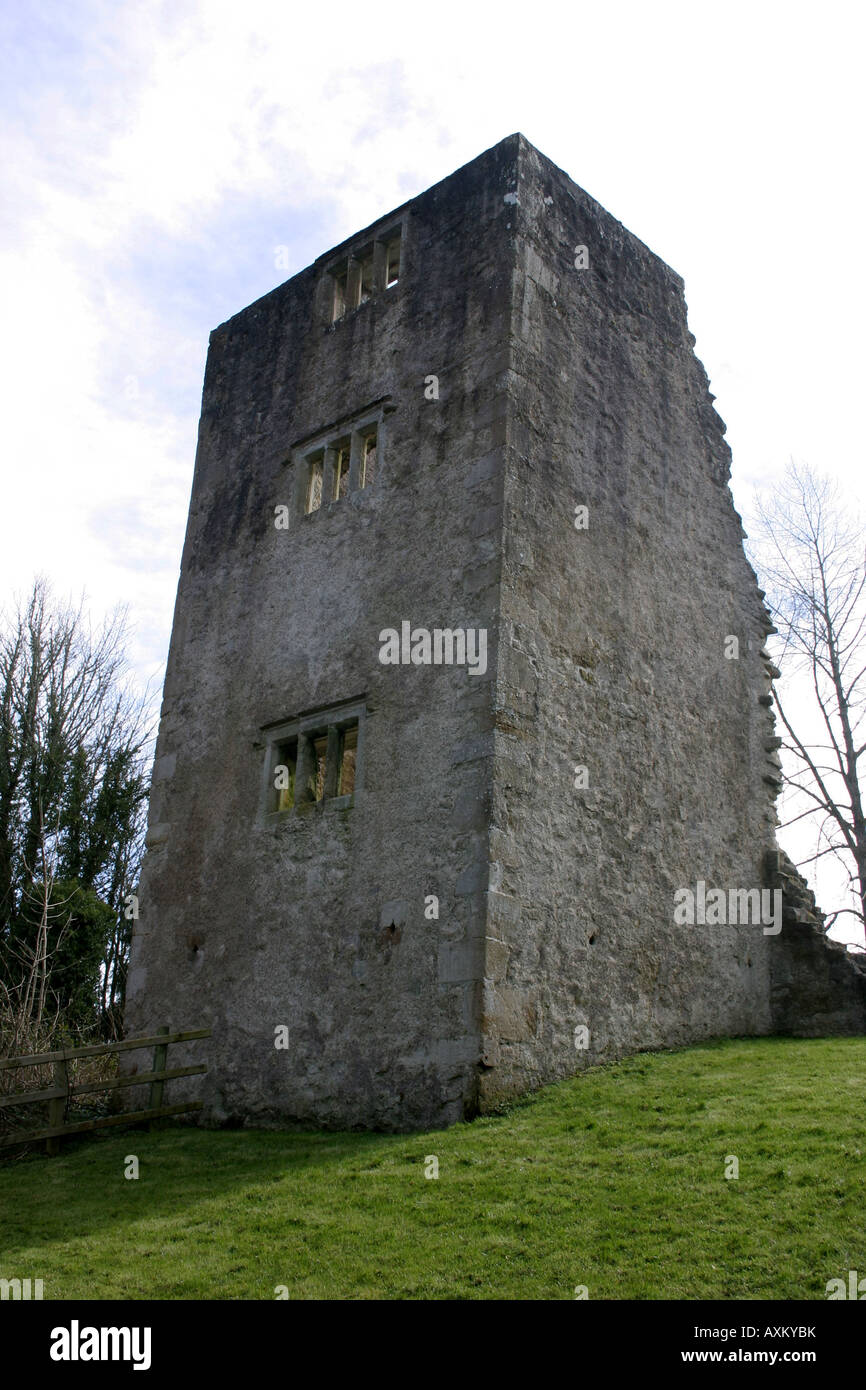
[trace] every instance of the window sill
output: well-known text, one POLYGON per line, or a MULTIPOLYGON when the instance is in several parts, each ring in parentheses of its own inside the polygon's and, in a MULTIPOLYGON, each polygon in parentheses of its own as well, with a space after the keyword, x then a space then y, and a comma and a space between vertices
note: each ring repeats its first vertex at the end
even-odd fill
POLYGON ((275 811, 266 813, 265 823, 274 828, 286 824, 297 824, 317 813, 322 814, 326 812, 326 808, 337 810, 346 810, 354 807, 355 797, 353 793, 336 797, 324 798, 318 801, 302 803, 284 811, 275 811))
POLYGON ((341 325, 350 320, 370 305, 382 302, 386 296, 393 296, 401 287, 401 282, 399 281, 389 286, 386 286, 368 299, 357 305, 347 310, 339 317, 326 323, 323 329, 323 333, 333 333, 341 325))

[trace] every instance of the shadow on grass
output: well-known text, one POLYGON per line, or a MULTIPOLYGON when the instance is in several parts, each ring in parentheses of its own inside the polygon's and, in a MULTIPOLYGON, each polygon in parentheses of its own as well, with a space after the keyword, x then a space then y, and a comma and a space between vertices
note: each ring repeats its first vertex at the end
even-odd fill
POLYGON ((35 1152, 0 1163, 0 1251, 17 1244, 68 1239, 153 1217, 187 1216, 198 1203, 212 1202, 239 1189, 281 1183, 312 1168, 320 1175, 347 1164, 369 1169, 371 1163, 403 1153, 412 1163, 424 1159, 424 1137, 363 1132, 277 1131, 247 1129, 216 1130, 165 1122, 156 1130, 130 1128, 122 1133, 99 1134, 66 1140, 57 1158, 35 1152), (123 1177, 129 1155, 138 1158, 139 1177, 135 1180, 123 1177))

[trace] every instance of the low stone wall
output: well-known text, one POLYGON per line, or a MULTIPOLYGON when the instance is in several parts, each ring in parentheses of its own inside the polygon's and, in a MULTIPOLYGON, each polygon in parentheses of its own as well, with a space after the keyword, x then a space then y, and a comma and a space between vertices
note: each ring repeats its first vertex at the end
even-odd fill
POLYGON ((861 1034, 866 1032, 866 956, 851 952, 825 935, 825 917, 806 881, 783 850, 769 851, 765 862, 767 886, 782 891, 782 933, 774 940, 771 955, 771 1004, 773 1032, 801 1036, 819 1036, 829 1034, 861 1034))

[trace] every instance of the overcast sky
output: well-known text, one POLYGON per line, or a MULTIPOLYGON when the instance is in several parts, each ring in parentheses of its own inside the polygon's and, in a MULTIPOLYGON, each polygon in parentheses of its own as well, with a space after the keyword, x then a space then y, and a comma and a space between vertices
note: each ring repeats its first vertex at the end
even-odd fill
POLYGON ((8 2, 0 22, 3 211, 2 220, 4 447, 2 594, 24 589, 41 570, 61 594, 86 595, 94 616, 127 602, 135 629, 133 658, 142 676, 160 677, 167 648, 191 480, 208 332, 357 229, 424 189, 517 129, 685 277, 691 326, 734 452, 733 491, 739 510, 748 512, 753 485, 769 486, 791 456, 841 476, 862 499, 866 485, 861 425, 864 365, 863 8, 852 3, 566 3, 300 4, 259 0, 225 3, 8 2))

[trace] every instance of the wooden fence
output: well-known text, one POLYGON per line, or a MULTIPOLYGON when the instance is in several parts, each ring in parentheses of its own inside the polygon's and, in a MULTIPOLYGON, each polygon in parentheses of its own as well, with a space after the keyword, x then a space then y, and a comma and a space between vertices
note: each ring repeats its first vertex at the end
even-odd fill
POLYGON ((31 1132, 22 1131, 0 1139, 0 1148, 45 1140, 48 1154, 58 1153, 61 1140, 68 1136, 110 1126, 131 1125, 201 1109, 204 1102, 196 1101, 164 1106, 162 1100, 164 1084, 171 1079, 207 1073, 207 1068, 204 1064, 167 1069, 166 1065, 168 1045, 212 1036, 210 1028, 172 1033, 165 1026, 152 1036, 31 1055, 0 1059, 0 1070, 48 1064, 53 1065, 53 1086, 47 1089, 0 1095, 0 1108, 48 1101, 48 1126, 31 1132), (64 1119, 71 1098, 102 1091, 147 1084, 150 1088, 148 1109, 68 1123, 64 1119), (79 1058, 101 1056, 153 1046, 152 1071, 79 1084, 70 1077, 69 1064, 79 1058))

